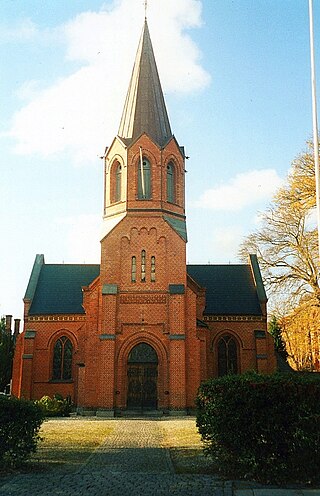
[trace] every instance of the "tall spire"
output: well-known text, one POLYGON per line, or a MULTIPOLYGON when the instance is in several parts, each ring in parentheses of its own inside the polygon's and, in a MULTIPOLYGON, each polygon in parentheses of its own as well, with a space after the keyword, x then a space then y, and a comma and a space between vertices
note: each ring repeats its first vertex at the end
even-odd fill
POLYGON ((118 135, 125 140, 134 140, 144 133, 148 134, 160 147, 164 146, 172 136, 171 129, 154 55, 148 27, 146 19, 140 40, 129 87, 121 120, 118 135))

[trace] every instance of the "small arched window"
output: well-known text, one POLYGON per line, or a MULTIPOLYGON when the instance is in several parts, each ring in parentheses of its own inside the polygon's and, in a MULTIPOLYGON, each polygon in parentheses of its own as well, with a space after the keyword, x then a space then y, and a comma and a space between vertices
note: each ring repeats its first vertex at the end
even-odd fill
POLYGON ((122 167, 119 163, 116 169, 115 186, 115 202, 119 202, 121 199, 121 183, 122 167))
POLYGON ((156 278, 156 271, 155 260, 155 256, 152 256, 151 259, 151 282, 155 282, 156 278))
POLYGON ((122 167, 120 163, 116 160, 113 164, 111 168, 110 185, 110 201, 111 203, 115 203, 121 201, 121 190, 122 176, 121 178, 122 171, 122 167))
POLYGON ((238 374, 238 349, 236 341, 231 335, 226 334, 219 339, 217 347, 218 347, 218 375, 221 376, 229 374, 238 374))
POLYGON ((136 282, 136 257, 134 256, 132 257, 131 268, 131 282, 136 282))
POLYGON ((53 355, 53 367, 52 380, 72 380, 72 361, 73 347, 71 341, 65 336, 61 336, 56 342, 54 346, 53 355))
POLYGON ((138 199, 151 199, 151 169, 150 162, 144 157, 139 161, 138 168, 138 199))
POLYGON ((146 254, 145 250, 142 250, 141 255, 141 282, 145 282, 146 280, 146 254))
POLYGON ((175 170, 174 166, 172 162, 170 162, 167 166, 167 175, 166 173, 167 179, 167 201, 171 203, 175 203, 175 170))

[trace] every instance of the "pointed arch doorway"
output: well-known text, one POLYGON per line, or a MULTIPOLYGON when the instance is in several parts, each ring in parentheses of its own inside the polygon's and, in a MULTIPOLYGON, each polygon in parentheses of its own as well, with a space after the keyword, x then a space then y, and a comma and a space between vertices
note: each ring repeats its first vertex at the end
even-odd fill
POLYGON ((158 357, 154 348, 146 343, 141 343, 133 347, 128 357, 127 369, 128 373, 127 405, 127 409, 146 410, 157 409, 157 389, 158 367, 158 357))

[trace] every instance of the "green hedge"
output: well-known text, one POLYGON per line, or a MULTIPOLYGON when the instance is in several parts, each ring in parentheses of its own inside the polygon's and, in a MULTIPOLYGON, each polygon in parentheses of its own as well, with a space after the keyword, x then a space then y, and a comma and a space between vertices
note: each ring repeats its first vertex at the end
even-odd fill
POLYGON ((57 394, 52 398, 48 396, 44 396, 39 400, 35 402, 41 409, 45 417, 65 416, 63 417, 69 416, 72 408, 71 398, 62 399, 64 398, 62 396, 57 394))
POLYGON ((38 433, 41 425, 44 419, 43 414, 40 408, 32 402, 24 400, 20 400, 13 397, 7 397, 0 394, 0 466, 7 466, 16 467, 26 460, 30 454, 36 451, 37 443, 40 438, 38 433))
POLYGON ((211 380, 202 384, 199 390, 197 400, 197 425, 205 445, 205 451, 212 457, 216 470, 228 476, 256 479, 265 482, 307 482, 319 480, 320 468, 320 378, 318 374, 283 374, 261 375, 254 372, 241 375, 233 375, 211 380))

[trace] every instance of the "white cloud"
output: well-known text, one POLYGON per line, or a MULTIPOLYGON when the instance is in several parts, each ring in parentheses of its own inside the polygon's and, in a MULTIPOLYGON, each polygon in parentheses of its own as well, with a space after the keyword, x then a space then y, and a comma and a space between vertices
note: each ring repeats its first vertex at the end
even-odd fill
POLYGON ((29 19, 23 19, 18 21, 13 25, 8 26, 0 22, 0 42, 1 44, 14 42, 18 42, 22 43, 34 39, 38 33, 37 26, 29 19))
POLYGON ((282 180, 274 169, 265 169, 261 170, 254 170, 238 174, 230 180, 229 184, 223 184, 215 188, 209 189, 203 193, 198 201, 194 202, 194 206, 206 208, 218 211, 238 211, 250 205, 271 200, 272 196, 275 192, 282 184, 282 180))
POLYGON ((306 223, 307 230, 308 229, 315 229, 318 223, 317 207, 313 207, 309 212, 307 216, 306 223))
MULTIPOLYGON (((37 154, 44 157, 68 150, 77 161, 88 162, 94 161, 110 143, 117 130, 132 68, 142 23, 143 7, 139 10, 133 0, 118 0, 112 8, 95 12, 84 12, 66 24, 57 28, 65 43, 66 60, 81 62, 82 67, 72 74, 57 81, 49 87, 33 95, 33 99, 13 116, 11 128, 8 134, 16 141, 15 152, 22 154, 37 154)), ((148 10, 148 22, 164 91, 188 92, 203 88, 209 83, 210 77, 200 65, 200 54, 198 48, 186 32, 188 28, 201 26, 201 2, 197 0, 158 0, 150 3, 148 10)))
POLYGON ((39 93, 40 82, 37 80, 31 80, 24 82, 16 91, 16 95, 20 100, 25 101, 30 101, 37 97, 39 93))
POLYGON ((236 259, 239 248, 239 243, 243 236, 244 232, 242 228, 234 225, 230 226, 220 227, 215 227, 212 233, 211 239, 211 243, 213 248, 214 263, 227 263, 236 259))
POLYGON ((66 226, 67 231, 66 240, 66 251, 65 256, 67 260, 72 260, 72 263, 99 263, 100 257, 100 245, 99 241, 102 221, 101 220, 101 216, 90 214, 79 214, 81 215, 61 218, 56 220, 56 223, 62 225, 66 226))

